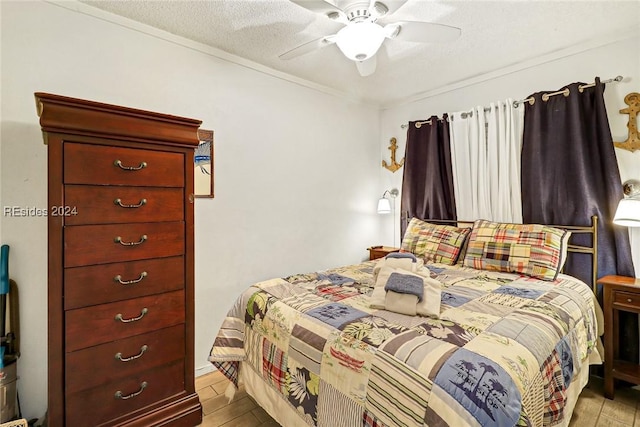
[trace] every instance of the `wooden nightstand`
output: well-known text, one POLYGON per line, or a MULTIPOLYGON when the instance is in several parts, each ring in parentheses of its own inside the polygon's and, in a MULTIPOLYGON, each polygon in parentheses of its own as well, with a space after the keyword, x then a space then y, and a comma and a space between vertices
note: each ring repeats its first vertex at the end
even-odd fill
POLYGON ((620 379, 640 385, 640 365, 621 360, 619 360, 619 320, 619 311, 626 311, 640 314, 640 279, 622 276, 611 275, 599 278, 598 283, 603 285, 604 299, 605 333, 605 398, 614 399, 614 379, 620 379))
POLYGON ((373 260, 384 257, 390 253, 397 252, 399 252, 400 248, 383 246, 372 246, 368 248, 368 250, 370 254, 370 260, 373 260))

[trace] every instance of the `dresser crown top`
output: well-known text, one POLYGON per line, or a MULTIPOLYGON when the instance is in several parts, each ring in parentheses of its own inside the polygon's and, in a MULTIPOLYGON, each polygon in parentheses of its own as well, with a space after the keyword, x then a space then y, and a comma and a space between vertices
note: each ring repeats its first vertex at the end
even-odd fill
POLYGON ((78 135, 126 139, 142 142, 147 141, 157 144, 177 146, 190 146, 195 147, 199 144, 198 129, 202 122, 198 120, 109 104, 40 92, 35 92, 35 97, 37 111, 42 129, 45 133, 50 132, 78 135))

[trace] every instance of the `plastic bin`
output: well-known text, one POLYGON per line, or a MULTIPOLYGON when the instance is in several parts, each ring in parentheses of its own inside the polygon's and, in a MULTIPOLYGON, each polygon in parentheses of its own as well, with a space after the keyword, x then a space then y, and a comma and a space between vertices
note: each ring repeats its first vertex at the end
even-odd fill
POLYGON ((17 359, 9 360, 9 362, 5 356, 4 365, 0 370, 0 423, 2 423, 15 419, 17 415, 17 359))

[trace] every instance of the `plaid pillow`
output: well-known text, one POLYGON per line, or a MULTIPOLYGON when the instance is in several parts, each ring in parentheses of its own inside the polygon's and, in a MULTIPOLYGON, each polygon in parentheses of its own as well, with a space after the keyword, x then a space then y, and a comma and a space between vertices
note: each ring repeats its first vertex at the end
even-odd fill
POLYGON ((455 264, 465 240, 471 230, 470 228, 459 228, 454 226, 440 225, 429 223, 416 218, 412 218, 405 232, 401 247, 402 251, 414 253, 417 257, 422 257, 425 262, 433 262, 451 265, 455 264))
POLYGON ((473 227, 464 260, 464 266, 483 270, 519 273, 544 280, 550 281, 555 280, 561 267, 561 262, 567 249, 567 231, 547 226, 536 224, 514 224, 496 223, 485 220, 476 220, 473 227))

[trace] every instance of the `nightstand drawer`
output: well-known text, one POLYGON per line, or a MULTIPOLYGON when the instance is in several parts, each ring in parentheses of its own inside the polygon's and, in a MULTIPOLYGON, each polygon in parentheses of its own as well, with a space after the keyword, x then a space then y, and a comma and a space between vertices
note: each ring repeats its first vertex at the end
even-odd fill
POLYGON ((370 260, 373 260, 385 257, 386 256, 391 253, 398 252, 400 251, 400 248, 391 247, 383 246, 373 246, 369 248, 368 249, 368 250, 370 254, 370 260))
POLYGON ((620 326, 625 320, 620 316, 624 314, 625 318, 634 313, 640 314, 640 278, 615 275, 608 275, 599 279, 597 283, 603 286, 604 302, 603 308, 605 329, 604 338, 605 355, 604 359, 605 365, 605 381, 604 394, 606 398, 613 399, 615 390, 614 380, 618 379, 633 383, 640 384, 640 365, 634 362, 629 361, 628 357, 635 357, 623 354, 626 346, 621 339, 620 326))
POLYGON ((640 310, 640 293, 633 293, 621 291, 614 291, 613 302, 614 305, 621 305, 628 309, 635 309, 640 310))

